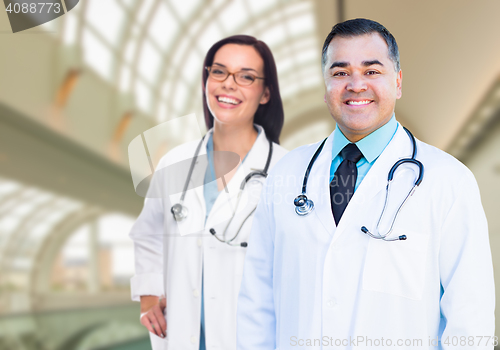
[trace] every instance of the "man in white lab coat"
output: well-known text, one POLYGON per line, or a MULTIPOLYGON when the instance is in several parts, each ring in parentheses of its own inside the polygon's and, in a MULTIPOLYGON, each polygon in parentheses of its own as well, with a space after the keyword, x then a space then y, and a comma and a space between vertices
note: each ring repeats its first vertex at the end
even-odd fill
POLYGON ((418 140, 414 144, 411 137, 396 120, 394 114, 395 103, 401 96, 402 74, 399 65, 399 54, 395 38, 379 23, 362 18, 337 24, 325 41, 322 60, 326 103, 338 126, 326 140, 315 161, 311 162, 321 143, 303 146, 287 154, 275 167, 268 178, 255 214, 238 302, 237 333, 238 350, 311 349, 491 349, 499 343, 494 336, 494 281, 486 220, 474 176, 466 167, 451 156, 418 140), (403 158, 411 158, 413 153, 415 159, 424 165, 420 171, 416 161, 405 162, 394 172, 389 198, 383 215, 388 175, 394 164, 403 158), (297 215, 296 209, 304 208, 305 199, 293 201, 301 193, 314 202, 314 209, 306 215, 297 215), (398 208, 416 183, 415 190, 398 213, 398 208), (303 179, 309 164, 311 168, 305 190, 303 179))

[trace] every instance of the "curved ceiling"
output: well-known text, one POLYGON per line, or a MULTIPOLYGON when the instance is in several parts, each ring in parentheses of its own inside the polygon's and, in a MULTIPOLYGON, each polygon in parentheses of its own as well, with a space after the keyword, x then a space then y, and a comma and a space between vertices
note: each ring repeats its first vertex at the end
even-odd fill
POLYGON ((230 1, 211 1, 191 0, 187 1, 163 0, 128 1, 124 0, 87 0, 66 15, 60 34, 65 45, 82 48, 83 61, 103 78, 124 94, 132 96, 137 109, 159 122, 192 112, 201 110, 201 99, 200 82, 204 55, 214 42, 230 35, 243 33, 253 35, 266 42, 274 53, 276 59, 283 99, 293 98, 302 90, 321 85, 320 69, 316 66, 320 56, 317 51, 316 28, 314 18, 314 4, 310 1, 256 1, 252 0, 230 1))

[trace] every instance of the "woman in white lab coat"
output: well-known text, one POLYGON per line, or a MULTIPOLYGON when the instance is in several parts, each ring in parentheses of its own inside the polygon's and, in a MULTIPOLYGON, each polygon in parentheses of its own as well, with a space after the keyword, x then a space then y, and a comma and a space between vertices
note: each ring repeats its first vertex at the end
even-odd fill
POLYGON ((236 305, 253 214, 265 179, 262 172, 268 172, 286 152, 278 143, 284 117, 278 84, 276 66, 271 52, 265 43, 249 36, 240 35, 226 38, 214 44, 205 57, 202 83, 205 120, 208 131, 203 139, 182 145, 170 151, 161 159, 149 191, 159 191, 161 195, 146 199, 144 207, 130 234, 135 244, 136 273, 131 282, 132 300, 141 301, 141 322, 150 332, 153 349, 236 349, 236 305), (176 221, 171 209, 173 205, 181 202, 181 193, 173 194, 164 188, 176 180, 185 181, 186 175, 181 179, 174 179, 177 174, 162 173, 157 170, 184 161, 188 162, 198 151, 200 160, 195 162, 183 203, 187 211, 187 218, 176 221), (224 164, 223 156, 228 150, 237 156, 234 170, 220 177, 224 164), (249 174, 256 171, 261 173, 249 178, 249 174))

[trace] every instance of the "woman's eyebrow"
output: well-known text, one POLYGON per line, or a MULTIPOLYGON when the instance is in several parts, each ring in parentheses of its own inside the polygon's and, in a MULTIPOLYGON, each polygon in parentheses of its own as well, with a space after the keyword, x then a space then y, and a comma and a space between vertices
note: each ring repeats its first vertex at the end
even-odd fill
MULTIPOLYGON (((241 71, 253 71, 257 72, 257 70, 252 68, 242 68, 241 71)), ((213 65, 217 65, 222 67, 227 68, 225 65, 215 62, 214 61, 213 65)))

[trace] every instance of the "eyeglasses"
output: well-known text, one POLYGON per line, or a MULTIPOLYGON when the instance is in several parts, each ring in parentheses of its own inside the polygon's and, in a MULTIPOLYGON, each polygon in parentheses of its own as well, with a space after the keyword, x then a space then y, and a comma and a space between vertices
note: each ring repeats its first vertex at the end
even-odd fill
POLYGON ((246 71, 239 71, 234 73, 230 73, 226 68, 218 66, 208 66, 210 67, 205 67, 209 73, 209 77, 216 81, 222 82, 226 80, 230 75, 233 75, 233 78, 236 84, 242 86, 248 86, 252 84, 256 79, 260 79, 264 80, 266 78, 258 77, 254 74, 250 72, 246 71))

